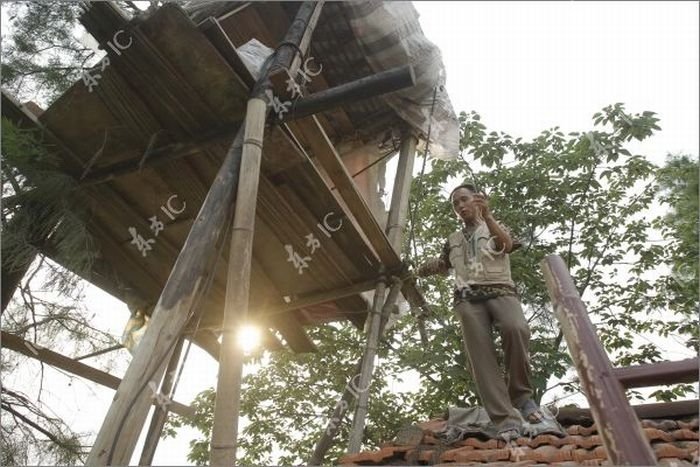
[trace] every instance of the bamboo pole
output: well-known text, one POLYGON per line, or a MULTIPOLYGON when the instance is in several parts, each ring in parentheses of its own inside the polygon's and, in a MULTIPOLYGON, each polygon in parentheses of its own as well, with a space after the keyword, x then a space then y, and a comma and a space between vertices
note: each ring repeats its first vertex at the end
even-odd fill
POLYGON ((198 297, 204 292, 205 278, 212 267, 213 247, 219 240, 232 214, 231 209, 221 208, 234 205, 238 182, 238 176, 243 137, 243 125, 228 151, 179 255, 152 315, 148 328, 126 372, 96 439, 87 461, 87 465, 125 465, 129 462, 147 415, 150 398, 148 391, 144 391, 149 380, 159 380, 165 370, 165 362, 175 341, 182 332, 192 313, 198 297))
POLYGON ((609 459, 613 465, 656 465, 656 458, 645 436, 640 423, 626 398, 622 387, 615 376, 613 368, 589 318, 584 305, 563 260, 559 256, 549 255, 541 263, 547 288, 554 308, 554 312, 560 324, 590 406, 591 411, 609 459))
POLYGON ((374 368, 374 360, 377 353, 379 341, 384 331, 383 327, 394 306, 400 292, 402 283, 398 278, 395 278, 385 301, 383 298, 385 290, 385 284, 381 282, 382 288, 378 287, 380 302, 384 301, 381 307, 381 313, 372 315, 372 324, 376 326, 371 328, 362 362, 362 367, 360 375, 358 402, 354 416, 352 429, 350 435, 348 453, 354 453, 359 452, 363 437, 366 417, 368 412, 369 392, 369 388, 374 368), (375 320, 379 321, 375 325, 375 320))
MULTIPOLYGON (((387 236, 394 250, 400 251, 403 237, 403 229, 405 225, 415 151, 418 139, 412 134, 404 131, 399 157, 391 205, 387 221, 387 236)), ((376 335, 375 327, 371 327, 367 342, 367 347, 365 352, 360 380, 360 388, 369 388, 374 368, 374 362, 380 337, 385 329, 381 321, 387 322, 393 306, 396 301, 402 285, 401 281, 395 281, 385 302, 382 306, 381 316, 373 315, 371 326, 375 326, 374 320, 378 318, 380 322, 376 324, 376 335)), ((362 391, 359 395, 348 447, 348 453, 358 453, 361 446, 368 409, 369 391, 362 391)))
POLYGON ((369 326, 366 344, 363 354, 359 382, 360 393, 358 397, 359 402, 356 410, 350 435, 348 452, 353 453, 358 452, 361 444, 367 407, 367 403, 366 392, 369 385, 374 362, 378 346, 379 334, 379 329, 381 321, 381 313, 384 303, 386 288, 386 278, 380 277, 375 291, 372 309, 369 318, 369 326))
POLYGON ((238 343, 236 332, 246 318, 248 307, 254 226, 265 118, 267 114, 267 103, 258 97, 248 101, 246 125, 238 194, 234 218, 233 231, 230 244, 222 343, 219 358, 219 372, 212 433, 210 461, 211 465, 235 465, 235 459, 238 425, 238 419, 243 361, 243 352, 238 343))
MULTIPOLYGON (((403 238, 403 230, 405 226, 415 153, 417 138, 408 131, 404 131, 402 141, 389 214, 387 220, 386 233, 391 245, 394 250, 399 251, 403 238)), ((357 369, 351 376, 350 380, 338 402, 323 434, 317 443, 309 460, 309 465, 320 465, 331 445, 351 401, 358 396, 359 391, 355 379, 361 370, 364 359, 364 354, 357 365, 357 369)), ((395 301, 392 297, 394 290, 393 286, 390 293, 384 305, 379 327, 379 336, 383 336, 386 330, 386 326, 395 301)), ((359 384, 360 389, 367 386, 359 384)), ((364 417, 362 423, 364 429, 364 417)), ((398 289, 395 293, 398 295, 398 289)))
POLYGON ((288 114, 282 120, 286 121, 304 117, 339 107, 348 103, 355 102, 393 92, 415 85, 415 77, 413 69, 410 65, 406 65, 377 73, 312 94, 295 103, 288 114))
POLYGON ((408 206, 416 148, 418 140, 415 135, 407 130, 404 130, 401 143, 399 157, 391 201, 391 205, 387 221, 387 226, 386 230, 389 241, 396 251, 400 252, 403 239, 403 235, 407 217, 408 206))
POLYGON ((271 86, 270 71, 290 65, 291 74, 295 74, 301 61, 292 45, 297 45, 302 53, 309 47, 311 36, 319 17, 323 3, 304 2, 301 6, 282 43, 288 46, 278 50, 274 60, 263 70, 252 91, 252 98, 248 101, 243 152, 237 199, 229 253, 229 261, 222 341, 219 359, 219 368, 210 453, 210 465, 235 465, 243 362, 243 351, 237 344, 236 332, 247 317, 255 217, 265 122, 269 111, 267 103, 262 97, 271 86))
MULTIPOLYGON (((336 405, 322 436, 316 444, 308 463, 310 465, 321 465, 326 454, 332 443, 353 400, 358 397, 364 387, 366 387, 356 381, 361 372, 364 359, 364 353, 355 366, 352 375, 347 384, 341 397, 336 405)), ((379 331, 379 336, 383 335, 385 326, 401 287, 399 282, 396 288, 392 287, 382 310, 379 331)))
POLYGON ((667 361, 624 367, 614 368, 613 373, 623 387, 628 388, 653 386, 665 384, 688 383, 699 381, 699 358, 694 358, 677 361, 667 361))
MULTIPOLYGON (((139 466, 149 466, 152 464, 154 455, 168 414, 167 406, 156 405, 144 444, 139 462, 139 466)), ((163 381, 160 387, 160 393, 167 396, 170 396, 174 385, 175 377, 182 350, 184 340, 181 336, 177 343, 170 358, 163 381)))

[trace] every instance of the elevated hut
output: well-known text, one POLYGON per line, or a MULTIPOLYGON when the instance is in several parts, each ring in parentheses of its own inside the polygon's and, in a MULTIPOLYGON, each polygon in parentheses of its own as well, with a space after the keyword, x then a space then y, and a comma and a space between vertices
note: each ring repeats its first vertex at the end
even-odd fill
MULTIPOLYGON (((182 338, 190 339, 220 361, 219 387, 237 386, 241 362, 232 347, 233 325, 250 320, 265 330, 264 345, 271 350, 315 351, 303 327, 342 319, 367 329, 369 354, 381 333, 385 296, 394 301, 400 289, 415 309, 423 304, 414 282, 400 280, 400 251, 415 153, 419 141, 432 140, 431 152, 442 158, 454 155, 457 145, 457 122, 444 88, 444 71, 438 50, 423 36, 412 5, 371 1, 352 3, 245 2, 190 2, 183 5, 170 4, 132 19, 110 2, 86 3, 81 21, 108 55, 45 110, 17 103, 3 92, 3 115, 25 128, 35 128, 62 163, 62 169, 79 182, 91 215, 88 226, 99 253, 86 279, 136 309, 153 316, 148 329, 120 386, 88 462, 97 464, 128 463, 144 422, 149 402, 144 384, 160 381, 182 338), (382 202, 386 157, 400 153, 390 210, 382 202)), ((217 420, 235 420, 215 429, 212 463, 227 463, 232 460, 237 406, 222 407, 217 400, 217 420)), ((361 369, 365 382, 372 374, 370 354, 361 369)), ((355 428, 361 435, 362 410, 355 428)), ((237 402, 237 388, 229 398, 237 402)))

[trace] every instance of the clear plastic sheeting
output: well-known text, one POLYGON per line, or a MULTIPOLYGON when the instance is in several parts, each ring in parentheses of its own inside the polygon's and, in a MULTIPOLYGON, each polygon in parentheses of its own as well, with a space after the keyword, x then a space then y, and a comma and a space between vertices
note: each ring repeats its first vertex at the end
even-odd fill
POLYGON ((430 144, 429 155, 439 159, 455 159, 459 151, 459 123, 445 89, 445 71, 441 56, 440 50, 424 36, 418 20, 418 14, 411 2, 387 2, 375 0, 342 3, 344 10, 357 41, 374 72, 379 72, 403 65, 409 64, 413 66, 416 78, 416 86, 393 93, 381 98, 426 141, 430 129, 430 144))

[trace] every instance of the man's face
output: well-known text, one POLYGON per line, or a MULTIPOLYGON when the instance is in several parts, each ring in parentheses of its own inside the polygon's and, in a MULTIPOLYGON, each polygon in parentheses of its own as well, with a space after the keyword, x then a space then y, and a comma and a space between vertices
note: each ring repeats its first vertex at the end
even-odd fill
POLYGON ((474 193, 466 188, 458 188, 452 195, 452 204, 454 212, 465 222, 472 222, 476 216, 476 211, 473 202, 474 193))

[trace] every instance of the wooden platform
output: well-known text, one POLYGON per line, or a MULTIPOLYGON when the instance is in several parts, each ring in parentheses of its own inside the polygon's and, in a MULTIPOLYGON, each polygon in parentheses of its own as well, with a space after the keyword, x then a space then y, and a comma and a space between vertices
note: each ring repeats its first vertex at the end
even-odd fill
MULTIPOLYGON (((36 120, 30 111, 3 97, 3 115, 52 132, 66 171, 84 183, 82 191, 92 214, 89 227, 99 249, 99 257, 88 280, 120 299, 147 309, 155 304, 226 151, 244 117, 250 77, 234 70, 232 59, 216 49, 204 24, 198 28, 177 5, 168 4, 140 23, 92 9, 83 20, 102 45, 113 37, 114 31, 123 30, 121 42, 134 41, 118 56, 110 55, 110 65, 94 71, 102 76, 92 90, 82 81, 76 83, 36 120), (136 247, 133 232, 153 241, 145 254, 136 247), (163 223, 163 229, 154 235, 152 217, 163 223), (173 210, 166 213, 169 199, 173 210)), ((367 304, 358 292, 373 289, 380 263, 378 256, 338 195, 305 151, 314 130, 300 121, 296 127, 308 130, 294 135, 286 126, 266 130, 257 212, 249 309, 259 324, 279 331, 289 347, 297 352, 314 350, 303 330, 304 325, 347 319, 360 326, 365 322, 367 304), (308 267, 300 271, 291 260, 290 249, 308 259, 308 267)), ((228 237, 224 240, 210 292, 201 304, 200 330, 217 330, 222 319, 228 237)), ((358 130, 343 109, 321 116, 324 127, 336 142, 358 130)), ((195 339, 215 353, 214 336, 203 331, 195 339)), ((284 32, 287 26, 279 15, 273 29, 284 32)), ((275 41, 274 33, 266 24, 260 28, 275 41)), ((277 346, 271 333, 266 338, 271 347, 277 346)), ((381 108, 384 122, 391 113, 381 108)), ((226 29, 231 30, 233 17, 229 17, 226 29)), ((365 104, 376 114, 375 103, 365 104)), ((256 8, 283 8, 278 4, 256 8)), ((323 40, 316 49, 323 50, 323 40)))

